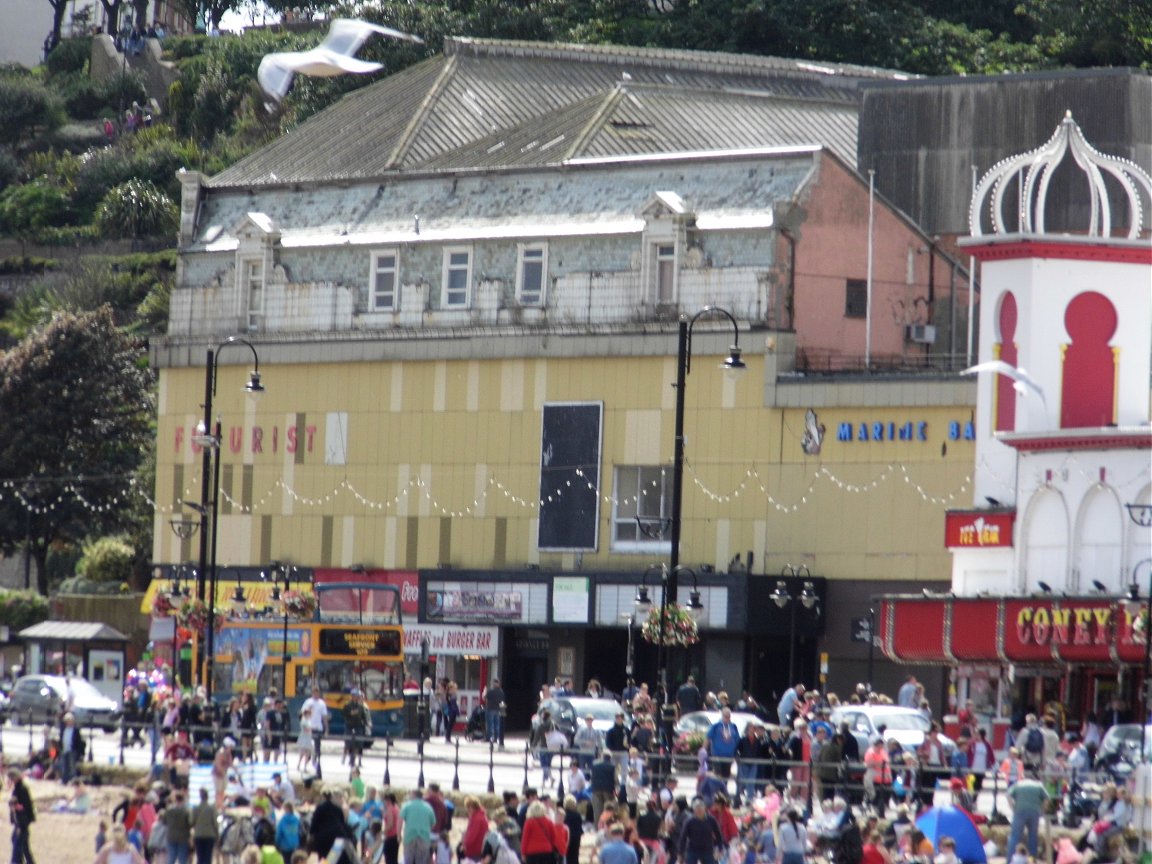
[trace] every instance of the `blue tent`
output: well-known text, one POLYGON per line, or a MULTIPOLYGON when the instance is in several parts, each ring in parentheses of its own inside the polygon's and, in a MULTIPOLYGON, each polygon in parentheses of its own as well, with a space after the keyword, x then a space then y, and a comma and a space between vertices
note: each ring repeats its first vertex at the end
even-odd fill
POLYGON ((962 809, 950 805, 942 807, 934 807, 927 810, 916 819, 916 826, 932 843, 939 852, 939 837, 950 836, 955 842, 957 855, 964 864, 986 864, 987 860, 981 836, 969 813, 962 809))

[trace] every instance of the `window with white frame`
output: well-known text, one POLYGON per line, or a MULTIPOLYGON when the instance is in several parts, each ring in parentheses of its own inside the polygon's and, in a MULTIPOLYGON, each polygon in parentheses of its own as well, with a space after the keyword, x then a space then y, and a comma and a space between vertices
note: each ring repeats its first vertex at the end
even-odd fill
POLYGON ((671 471, 664 466, 615 466, 615 504, 613 518, 613 545, 615 549, 626 551, 630 549, 649 551, 669 545, 668 530, 671 514, 671 471))
POLYGON ((542 244, 522 244, 519 248, 519 259, 517 271, 517 296, 521 305, 530 306, 543 306, 545 301, 545 284, 547 269, 547 246, 542 244))
POLYGON ((371 311, 396 311, 398 307, 398 254, 396 250, 383 250, 372 254, 371 300, 370 305, 371 311))
POLYGON ((442 308, 468 308, 470 300, 471 272, 472 258, 471 249, 466 247, 452 247, 444 249, 442 308))
POLYGON ((652 270, 654 281, 653 287, 654 299, 657 304, 672 304, 676 302, 676 247, 674 243, 657 243, 652 246, 653 262, 652 270))
POLYGON ((254 330, 259 328, 261 319, 264 313, 263 302, 264 272, 262 260, 257 258, 244 261, 243 268, 244 290, 247 298, 248 328, 254 330))

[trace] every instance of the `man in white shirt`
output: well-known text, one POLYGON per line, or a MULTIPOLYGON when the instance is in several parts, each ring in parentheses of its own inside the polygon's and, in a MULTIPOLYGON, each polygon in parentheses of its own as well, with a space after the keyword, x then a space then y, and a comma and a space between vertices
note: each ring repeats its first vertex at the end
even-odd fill
POLYGON ((311 690, 311 696, 303 704, 301 708, 301 716, 307 716, 310 722, 310 726, 314 747, 314 760, 316 768, 316 777, 321 779, 322 775, 320 758, 322 738, 328 729, 329 713, 327 706, 323 699, 319 687, 313 686, 311 690))
POLYGON ((282 773, 278 772, 272 775, 272 783, 269 791, 272 802, 278 808, 282 807, 284 803, 288 802, 295 803, 296 799, 295 787, 289 780, 285 779, 282 773))

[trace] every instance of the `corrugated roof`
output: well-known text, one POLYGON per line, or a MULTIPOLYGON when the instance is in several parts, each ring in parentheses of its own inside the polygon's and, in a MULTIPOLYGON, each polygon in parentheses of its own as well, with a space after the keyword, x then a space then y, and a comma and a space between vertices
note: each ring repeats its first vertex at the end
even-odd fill
POLYGON ((107 641, 128 641, 128 637, 109 625, 97 622, 59 621, 45 621, 18 632, 19 637, 28 640, 38 640, 64 642, 107 641))
POLYGON ((574 158, 608 158, 613 156, 807 145, 826 146, 850 165, 855 165, 858 112, 844 104, 773 97, 762 93, 700 91, 687 89, 630 83, 575 103, 544 118, 536 118, 428 160, 423 167, 430 169, 492 168, 535 165, 557 165, 574 158))
MULTIPOLYGON (((516 135, 533 125, 551 126, 568 136, 589 117, 582 115, 623 85, 632 93, 656 94, 655 87, 668 88, 665 99, 649 94, 642 123, 660 128, 668 149, 715 149, 720 138, 701 109, 718 100, 728 106, 720 124, 733 136, 732 146, 768 146, 798 142, 825 144, 854 165, 858 88, 861 81, 909 77, 885 70, 755 56, 613 46, 588 46, 455 38, 446 40, 443 54, 351 94, 281 138, 213 178, 209 184, 216 187, 374 179, 395 171, 524 163, 494 160, 473 146, 482 140, 494 144, 500 135, 516 135), (763 105, 753 111, 761 117, 740 121, 741 106, 766 96, 784 100, 771 112, 763 105), (485 158, 469 165, 451 154, 465 150, 485 158), (671 97, 693 103, 676 114, 671 97), (811 121, 807 134, 796 134, 811 121)), ((588 146, 601 155, 652 152, 641 130, 629 135, 626 119, 617 119, 614 142, 607 127, 588 146)))

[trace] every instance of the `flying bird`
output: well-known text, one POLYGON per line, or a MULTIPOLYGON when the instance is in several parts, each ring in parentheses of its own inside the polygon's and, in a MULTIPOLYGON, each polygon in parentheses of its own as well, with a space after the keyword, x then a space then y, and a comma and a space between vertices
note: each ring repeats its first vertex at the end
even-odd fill
POLYGON ((964 375, 972 375, 984 372, 992 372, 1004 375, 1014 380, 1013 388, 1022 395, 1026 395, 1030 392, 1034 393, 1046 407, 1046 402, 1043 390, 1031 376, 1023 369, 1014 366, 1002 360, 990 360, 965 369, 959 374, 964 375))
POLYGON ((343 74, 365 74, 379 70, 383 64, 356 59, 353 55, 373 33, 393 38, 422 43, 418 36, 360 20, 346 19, 333 19, 328 34, 320 45, 307 51, 270 53, 262 59, 257 72, 258 81, 265 92, 276 101, 282 100, 290 88, 295 73, 318 77, 331 77, 343 74))

